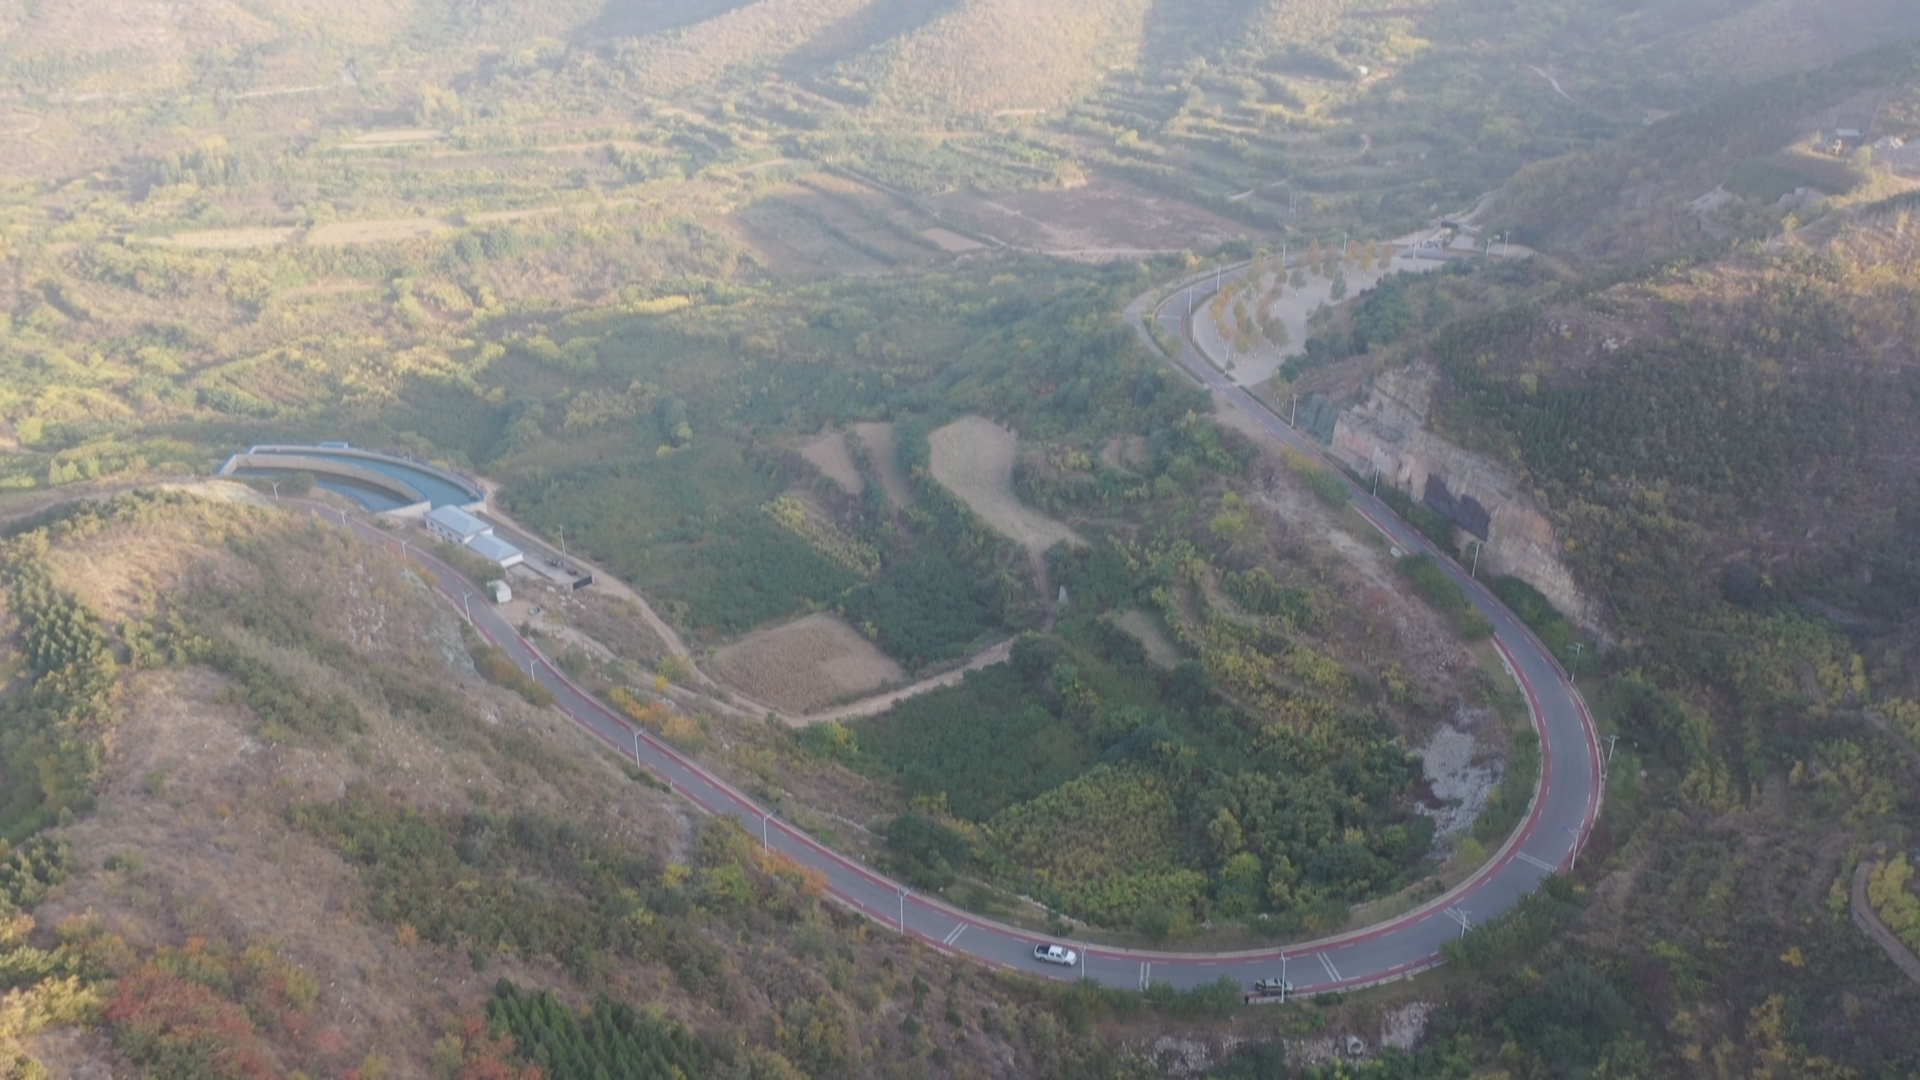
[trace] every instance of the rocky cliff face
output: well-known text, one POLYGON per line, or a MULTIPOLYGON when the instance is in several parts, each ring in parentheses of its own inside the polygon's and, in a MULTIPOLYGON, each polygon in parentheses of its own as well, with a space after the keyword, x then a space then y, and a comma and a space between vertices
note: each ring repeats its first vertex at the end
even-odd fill
POLYGON ((1560 546, 1551 523, 1509 469, 1483 456, 1465 450, 1428 431, 1425 426, 1438 373, 1426 364, 1383 372, 1373 379, 1361 403, 1339 412, 1329 450, 1338 459, 1363 474, 1379 473, 1382 483, 1391 483, 1417 500, 1441 490, 1457 504, 1485 509, 1485 547, 1479 562, 1481 572, 1516 576, 1530 583, 1584 628, 1598 629, 1599 609, 1579 588, 1559 558, 1560 546))

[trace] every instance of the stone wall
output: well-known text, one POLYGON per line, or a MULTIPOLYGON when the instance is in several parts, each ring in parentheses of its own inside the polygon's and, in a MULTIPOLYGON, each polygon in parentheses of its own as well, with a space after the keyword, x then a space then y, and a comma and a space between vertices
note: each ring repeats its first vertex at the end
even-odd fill
POLYGON ((1584 628, 1599 631, 1599 609, 1581 590, 1560 560, 1560 546, 1551 522, 1506 466, 1456 446, 1425 428, 1438 373, 1424 364, 1380 373, 1373 380, 1360 404, 1341 410, 1329 449, 1332 456, 1364 476, 1379 472, 1381 484, 1390 483, 1418 501, 1428 493, 1430 480, 1437 479, 1454 500, 1471 500, 1487 512, 1486 543, 1479 562, 1481 572, 1515 576, 1530 583, 1584 628))

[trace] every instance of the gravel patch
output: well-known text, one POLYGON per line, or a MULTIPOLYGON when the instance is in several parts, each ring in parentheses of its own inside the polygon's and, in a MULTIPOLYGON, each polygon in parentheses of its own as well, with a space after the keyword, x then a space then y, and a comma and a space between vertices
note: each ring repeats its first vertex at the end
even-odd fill
POLYGON ((1450 724, 1442 724, 1422 750, 1424 774, 1440 806, 1436 808, 1420 807, 1420 811, 1435 819, 1437 841, 1443 843, 1465 832, 1483 810, 1501 778, 1501 770, 1497 764, 1475 764, 1476 739, 1450 724))

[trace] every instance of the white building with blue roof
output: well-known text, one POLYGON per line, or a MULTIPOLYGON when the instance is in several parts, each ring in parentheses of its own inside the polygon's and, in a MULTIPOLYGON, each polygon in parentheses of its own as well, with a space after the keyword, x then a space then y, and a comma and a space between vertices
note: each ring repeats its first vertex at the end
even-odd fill
POLYGON ((475 516, 457 507, 448 505, 435 508, 425 515, 425 524, 428 531, 438 538, 448 542, 463 545, 469 544, 474 538, 491 534, 492 527, 475 516))
POLYGON ((494 535, 487 533, 473 538, 467 545, 470 549, 499 564, 503 569, 524 563, 524 555, 518 548, 494 535))
POLYGON ((518 548, 494 535, 492 526, 465 510, 449 505, 435 508, 425 515, 424 522, 429 533, 443 541, 464 546, 497 563, 504 569, 524 563, 524 555, 518 548))

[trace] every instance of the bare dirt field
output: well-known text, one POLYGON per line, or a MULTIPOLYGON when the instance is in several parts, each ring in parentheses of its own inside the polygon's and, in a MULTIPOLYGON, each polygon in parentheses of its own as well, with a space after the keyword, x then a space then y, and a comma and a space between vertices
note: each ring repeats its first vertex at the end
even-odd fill
POLYGON ((984 249, 985 245, 944 228, 934 227, 922 230, 920 234, 937 245, 944 251, 951 253, 962 253, 984 249))
POLYGON ((982 416, 966 416, 931 433, 931 471, 935 479, 955 494, 993 528, 1038 554, 1063 540, 1077 545, 1085 542, 1066 525, 1024 506, 1013 492, 1011 471, 1018 452, 1017 436, 982 416))
POLYGON ((343 148, 379 148, 438 141, 447 137, 445 132, 435 129, 395 129, 364 134, 344 144, 343 148))
POLYGON ((1117 627, 1140 642, 1152 664, 1163 669, 1171 669, 1177 665, 1180 658, 1176 647, 1167 638, 1159 625, 1152 617, 1142 610, 1133 609, 1114 620, 1117 627))
POLYGON ((787 712, 805 713, 847 696, 865 693, 906 678, 904 670, 845 622, 828 614, 815 614, 778 627, 758 631, 718 651, 708 665, 715 676, 752 698, 787 712))
POLYGON ((1015 248, 1092 262, 1119 260, 1207 247, 1245 235, 1246 227, 1192 205, 1103 178, 1079 188, 1008 193, 988 197, 959 191, 932 200, 943 217, 1015 248))
POLYGON ((306 243, 317 246, 335 246, 412 239, 431 235, 449 227, 446 222, 437 218, 422 217, 392 219, 337 222, 316 226, 307 234, 306 243))
POLYGON ((886 422, 869 422, 852 425, 852 433, 862 441, 872 461, 883 489, 891 502, 897 507, 902 508, 914 505, 915 499, 914 492, 899 464, 894 426, 886 422))
POLYGON ((282 245, 293 242, 300 230, 290 227, 252 227, 186 232, 164 237, 155 237, 145 242, 157 245, 194 249, 219 250, 243 250, 282 245))
POLYGON ((800 448, 799 453, 826 477, 848 494, 858 496, 864 492, 865 484, 852 455, 844 433, 833 430, 800 448))

